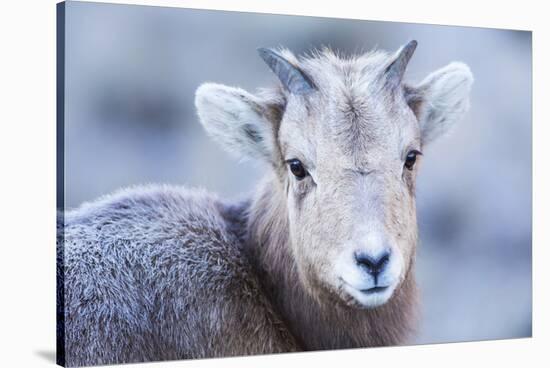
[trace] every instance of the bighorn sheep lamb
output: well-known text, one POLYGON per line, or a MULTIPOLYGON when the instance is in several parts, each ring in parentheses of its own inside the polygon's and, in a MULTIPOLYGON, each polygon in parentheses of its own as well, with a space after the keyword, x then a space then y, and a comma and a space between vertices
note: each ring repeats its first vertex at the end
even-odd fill
POLYGON ((251 94, 241 89, 206 82, 196 91, 196 106, 200 120, 208 134, 234 154, 263 160, 271 169, 252 198, 241 203, 228 203, 206 192, 167 186, 137 187, 120 191, 60 215, 58 224, 59 336, 62 363, 70 366, 256 354, 403 344, 414 327, 416 299, 414 269, 417 230, 415 200, 415 181, 423 147, 447 131, 466 112, 473 76, 466 65, 454 62, 436 71, 416 85, 403 82, 404 71, 418 43, 411 41, 393 54, 377 51, 346 58, 327 49, 299 58, 286 50, 259 49, 260 55, 278 78, 277 87, 251 94))

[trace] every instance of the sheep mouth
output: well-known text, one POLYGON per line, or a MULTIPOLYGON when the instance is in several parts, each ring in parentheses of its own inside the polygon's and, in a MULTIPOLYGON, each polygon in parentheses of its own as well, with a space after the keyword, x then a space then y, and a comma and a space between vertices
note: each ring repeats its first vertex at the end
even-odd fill
POLYGON ((358 290, 361 292, 368 295, 379 293, 386 291, 389 287, 387 286, 377 286, 371 288, 365 289, 358 290))
POLYGON ((359 289, 361 288, 356 288, 344 282, 343 287, 344 296, 342 297, 348 305, 362 309, 369 309, 378 307, 386 303, 392 295, 394 287, 393 285, 385 286, 374 286, 369 288, 359 289))
POLYGON ((365 287, 361 288, 355 287, 348 283, 341 277, 342 285, 341 283, 342 298, 348 305, 362 309, 369 309, 378 307, 386 303, 391 297, 396 286, 395 284, 385 285, 378 285, 370 287, 365 287))

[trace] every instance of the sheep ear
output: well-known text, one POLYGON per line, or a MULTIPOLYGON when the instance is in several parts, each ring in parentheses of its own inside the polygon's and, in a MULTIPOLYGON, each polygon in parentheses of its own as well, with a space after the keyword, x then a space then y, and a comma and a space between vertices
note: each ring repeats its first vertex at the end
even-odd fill
POLYGON ((213 83, 205 83, 196 90, 195 103, 200 121, 208 134, 221 144, 227 150, 243 158, 260 158, 270 160, 275 150, 275 143, 273 127, 267 116, 267 109, 258 98, 239 88, 235 88, 213 83))
POLYGON ((424 145, 428 144, 447 132, 454 124, 462 118, 469 108, 469 97, 471 86, 473 82, 473 76, 468 66, 462 63, 454 62, 434 72, 424 79, 418 86, 414 87, 405 86, 405 95, 409 105, 416 115, 420 125, 422 140, 424 145))

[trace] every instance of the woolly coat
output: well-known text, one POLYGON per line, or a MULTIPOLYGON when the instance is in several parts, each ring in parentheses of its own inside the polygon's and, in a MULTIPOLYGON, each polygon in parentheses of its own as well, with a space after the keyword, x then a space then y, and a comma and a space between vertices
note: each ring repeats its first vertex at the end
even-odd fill
POLYGON ((337 348, 399 344, 410 331, 414 301, 414 281, 411 277, 385 307, 370 311, 359 311, 336 305, 321 307, 300 290, 292 261, 286 250, 284 228, 276 229, 272 225, 284 226, 285 222, 265 218, 265 207, 273 196, 268 186, 258 198, 235 205, 226 204, 203 191, 191 191, 180 187, 150 186, 123 190, 59 215, 58 226, 58 332, 59 362, 67 366, 75 366, 246 355, 337 348), (275 244, 266 244, 273 238, 269 232, 276 232, 275 244))

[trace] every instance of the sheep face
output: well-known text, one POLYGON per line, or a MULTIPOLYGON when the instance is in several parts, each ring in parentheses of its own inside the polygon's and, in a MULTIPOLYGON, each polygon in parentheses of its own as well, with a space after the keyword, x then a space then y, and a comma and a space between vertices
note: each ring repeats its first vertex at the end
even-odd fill
POLYGON ((287 51, 275 52, 261 49, 260 54, 280 79, 282 87, 269 93, 252 95, 240 89, 212 84, 202 85, 197 92, 196 103, 201 121, 208 132, 230 150, 247 157, 253 156, 269 162, 279 180, 281 199, 285 204, 291 250, 302 284, 308 292, 322 303, 335 301, 359 308, 372 308, 386 303, 404 279, 414 259, 417 240, 417 229, 415 203, 415 182, 424 146, 447 130, 466 112, 472 76, 465 64, 454 63, 433 73, 417 86, 403 85, 402 79, 405 68, 416 46, 414 40, 392 55, 376 52, 352 58, 341 58, 328 50, 299 60, 287 51))

